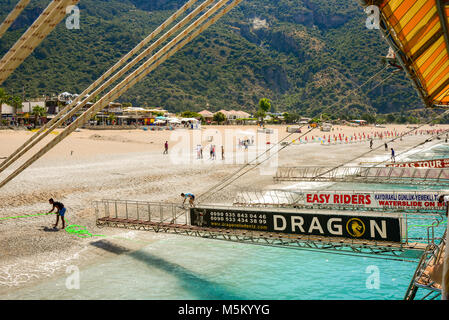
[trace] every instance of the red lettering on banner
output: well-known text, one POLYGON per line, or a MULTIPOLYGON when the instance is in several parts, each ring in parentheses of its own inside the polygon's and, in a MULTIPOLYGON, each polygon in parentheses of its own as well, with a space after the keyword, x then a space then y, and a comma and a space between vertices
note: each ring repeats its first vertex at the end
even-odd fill
POLYGON ((371 204, 371 198, 370 200, 371 195, 367 195, 366 198, 366 204, 369 205, 371 204))
POLYGON ((359 204, 365 204, 364 197, 365 199, 364 195, 360 195, 359 194, 358 199, 359 204))
POLYGON ((387 167, 412 167, 439 168, 444 168, 449 167, 449 159, 437 159, 433 160, 420 161, 412 162, 405 162, 401 163, 387 164, 387 167))
POLYGON ((340 203, 339 199, 339 195, 335 194, 333 198, 334 198, 334 204, 339 204, 340 203))

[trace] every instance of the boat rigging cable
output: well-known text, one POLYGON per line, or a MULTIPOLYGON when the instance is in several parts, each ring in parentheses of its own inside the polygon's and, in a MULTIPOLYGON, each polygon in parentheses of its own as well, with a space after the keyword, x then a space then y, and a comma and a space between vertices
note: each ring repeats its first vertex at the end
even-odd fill
POLYGON ((53 0, 29 28, 0 61, 0 84, 2 84, 15 69, 24 61, 43 40, 61 21, 66 16, 66 8, 77 4, 80 0, 53 0))
POLYGON ((20 167, 0 183, 0 188, 10 181, 66 137, 77 128, 85 123, 95 114, 106 106, 110 102, 117 98, 131 87, 141 80, 152 71, 182 48, 236 6, 243 0, 234 0, 225 7, 229 0, 220 0, 215 5, 183 31, 142 65, 133 72, 98 101, 73 122, 62 132, 30 158, 20 167), (220 12, 219 10, 224 7, 220 12), (185 40, 181 41, 184 37, 185 40))
MULTIPOLYGON (((356 157, 330 169, 314 177, 316 178, 326 174, 339 168, 344 166, 377 150, 384 146, 380 145, 379 146, 372 149, 356 157)), ((430 124, 437 119, 441 118, 448 114, 449 114, 449 110, 447 110, 441 114, 436 116, 426 123, 420 125, 416 128, 411 129, 404 134, 401 135, 406 135, 425 126, 430 124)), ((426 142, 427 141, 425 141, 408 149, 404 152, 408 152, 418 147, 426 142)), ((393 142, 396 140, 401 137, 396 137, 386 142, 389 143, 393 142)), ((381 162, 371 167, 374 167, 380 164, 387 162, 389 160, 385 160, 381 162)), ((441 134, 437 135, 438 136, 441 134)))
MULTIPOLYGON (((211 188, 199 196, 197 197, 200 198, 204 197, 208 198, 213 195, 222 190, 242 176, 254 169, 278 153, 292 144, 297 140, 303 137, 314 130, 316 128, 312 128, 298 138, 286 144, 262 161, 251 167, 246 171, 238 176, 234 179, 228 183, 229 179, 230 180, 241 171, 247 167, 253 162, 257 160, 262 156, 273 149, 281 144, 285 140, 295 133, 293 133, 284 138, 271 148, 255 158, 250 162, 246 164, 234 173, 215 186, 211 188), (214 191, 212 190, 218 188, 218 190, 214 191), (221 188, 220 186, 225 183, 221 188)), ((327 107, 325 110, 329 109, 335 106, 370 82, 373 79, 381 72, 385 70, 388 66, 378 72, 373 76, 343 97, 333 105, 327 107)), ((368 93, 376 88, 392 77, 396 73, 393 73, 387 77, 365 93, 368 93)), ((343 109, 346 107, 341 107, 339 108, 343 109)))
POLYGON ((183 26, 214 0, 208 0, 206 1, 164 35, 143 53, 142 53, 106 82, 103 82, 116 71, 133 56, 165 29, 196 2, 198 0, 190 0, 147 37, 143 40, 132 50, 118 61, 117 63, 86 89, 67 106, 37 132, 21 146, 16 150, 4 161, 0 164, 0 173, 17 160, 46 136, 51 131, 55 129, 71 117, 102 91, 135 65, 144 58, 145 52, 148 54, 160 43, 165 40, 177 30, 183 26), (100 85, 98 89, 91 92, 100 85))
POLYGON ((14 8, 8 15, 5 19, 0 26, 0 40, 2 37, 16 19, 20 14, 26 7, 29 4, 30 0, 20 0, 14 8))

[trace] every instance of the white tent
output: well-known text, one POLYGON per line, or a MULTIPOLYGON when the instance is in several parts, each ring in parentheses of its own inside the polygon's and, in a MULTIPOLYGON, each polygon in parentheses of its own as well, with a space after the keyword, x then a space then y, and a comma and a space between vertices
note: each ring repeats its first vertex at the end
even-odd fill
POLYGON ((193 122, 197 122, 200 120, 193 118, 183 118, 182 117, 181 122, 187 122, 191 121, 193 122))

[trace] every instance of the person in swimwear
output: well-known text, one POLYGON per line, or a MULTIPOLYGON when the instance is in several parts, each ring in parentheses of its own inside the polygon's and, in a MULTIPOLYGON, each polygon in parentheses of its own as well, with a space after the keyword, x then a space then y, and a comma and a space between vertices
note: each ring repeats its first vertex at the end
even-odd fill
POLYGON ((189 201, 190 207, 194 207, 194 203, 195 197, 193 194, 189 193, 181 193, 181 197, 183 197, 184 198, 183 205, 184 206, 186 200, 189 199, 189 201))
POLYGON ((52 208, 48 213, 51 213, 55 210, 53 209, 57 209, 57 213, 56 224, 55 222, 54 228, 56 228, 58 224, 59 220, 59 216, 61 216, 62 225, 62 229, 65 229, 65 221, 64 216, 66 212, 66 209, 64 205, 60 202, 56 202, 51 198, 50 200, 49 198, 49 203, 54 206, 52 208))

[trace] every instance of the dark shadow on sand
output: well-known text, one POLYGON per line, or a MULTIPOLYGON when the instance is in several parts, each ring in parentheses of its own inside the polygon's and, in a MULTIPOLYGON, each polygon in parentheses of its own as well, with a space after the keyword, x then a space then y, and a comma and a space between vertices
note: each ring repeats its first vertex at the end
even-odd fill
POLYGON ((42 229, 41 230, 45 232, 57 232, 61 230, 57 228, 50 228, 46 226, 41 226, 42 229))

